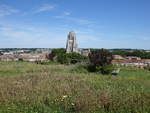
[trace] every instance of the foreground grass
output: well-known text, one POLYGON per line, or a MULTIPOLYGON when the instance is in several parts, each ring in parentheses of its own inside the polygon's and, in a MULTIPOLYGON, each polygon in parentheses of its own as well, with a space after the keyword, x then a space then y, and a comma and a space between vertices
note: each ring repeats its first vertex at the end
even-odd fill
POLYGON ((97 73, 93 73, 71 72, 75 66, 71 66, 55 65, 56 64, 48 65, 39 65, 31 63, 23 62, 0 62, 0 113, 64 113, 68 112, 97 113, 150 113, 150 72, 143 70, 139 70, 132 68, 122 68, 120 75, 115 77, 113 76, 104 76, 97 73))

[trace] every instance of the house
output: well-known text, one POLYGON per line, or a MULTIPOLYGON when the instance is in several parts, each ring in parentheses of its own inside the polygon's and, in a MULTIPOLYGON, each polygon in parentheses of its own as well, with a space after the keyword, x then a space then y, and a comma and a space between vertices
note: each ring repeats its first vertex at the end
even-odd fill
POLYGON ((47 54, 33 54, 23 53, 25 54, 20 54, 19 57, 19 59, 22 59, 24 61, 34 62, 35 61, 43 61, 47 60, 46 55, 47 54))
POLYGON ((124 60, 125 58, 120 55, 113 55, 113 59, 116 60, 124 60))
POLYGON ((90 52, 90 49, 83 49, 82 51, 81 49, 81 54, 85 56, 88 56, 90 52))
POLYGON ((129 59, 131 60, 127 59, 125 60, 119 60, 121 61, 113 60, 112 63, 113 65, 122 66, 128 66, 135 67, 142 68, 146 67, 150 65, 150 59, 145 59, 137 60, 133 60, 129 59))
POLYGON ((47 60, 46 55, 47 54, 34 54, 25 53, 21 54, 10 54, 0 55, 0 61, 19 61, 20 59, 24 61, 34 62, 35 61, 46 61, 47 60))
POLYGON ((4 55, 0 55, 0 61, 18 61, 18 56, 16 55, 10 54, 6 54, 4 55))
POLYGON ((130 60, 141 60, 141 58, 140 57, 132 56, 127 56, 129 57, 125 57, 125 59, 130 60))

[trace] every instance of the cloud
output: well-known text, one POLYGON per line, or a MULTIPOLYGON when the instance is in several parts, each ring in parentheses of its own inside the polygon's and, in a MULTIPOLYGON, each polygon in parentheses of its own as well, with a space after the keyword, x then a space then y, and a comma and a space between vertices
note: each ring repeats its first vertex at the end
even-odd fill
POLYGON ((61 19, 74 22, 80 24, 84 25, 82 24, 86 25, 85 24, 87 25, 88 24, 92 24, 95 22, 85 19, 83 19, 70 16, 72 14, 69 12, 64 12, 60 15, 56 16, 54 16, 54 18, 59 19, 61 19))
POLYGON ((72 14, 69 12, 64 12, 63 14, 64 16, 68 16, 72 14))
POLYGON ((43 5, 37 9, 32 12, 35 13, 39 13, 52 10, 53 9, 57 6, 49 4, 45 4, 43 5))
POLYGON ((85 24, 83 25, 88 24, 93 24, 94 22, 84 19, 76 18, 72 17, 68 17, 70 18, 67 18, 67 20, 73 21, 80 24, 85 24))
POLYGON ((138 38, 141 40, 144 41, 149 41, 150 39, 150 37, 142 36, 138 38))
POLYGON ((57 16, 54 16, 54 18, 61 19, 65 19, 67 17, 71 15, 71 13, 66 11, 61 14, 57 16))
POLYGON ((57 47, 61 47, 59 48, 65 47, 66 39, 66 34, 62 33, 57 33, 52 30, 55 28, 37 28, 36 26, 20 25, 12 25, 14 24, 8 25, 0 24, 0 39, 1 43, 0 48, 7 48, 11 47, 15 48, 20 47, 28 47, 32 48, 36 47, 40 48, 44 47, 48 48, 50 47, 54 48, 57 47))
POLYGON ((0 5, 0 17, 2 17, 16 13, 20 12, 18 10, 13 8, 6 5, 0 5))

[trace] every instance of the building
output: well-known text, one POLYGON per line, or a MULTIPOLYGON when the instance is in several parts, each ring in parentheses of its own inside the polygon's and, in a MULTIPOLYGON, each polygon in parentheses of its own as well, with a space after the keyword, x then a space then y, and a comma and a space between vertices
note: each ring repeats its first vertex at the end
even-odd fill
POLYGON ((46 61, 47 60, 46 55, 47 54, 33 54, 23 53, 25 54, 21 54, 18 56, 20 60, 21 59, 24 61, 34 62, 37 61, 46 61))
POLYGON ((136 60, 131 60, 125 59, 127 60, 119 60, 121 61, 113 60, 112 63, 113 65, 122 66, 128 66, 135 67, 142 68, 146 67, 150 65, 150 59, 146 59, 136 60))
POLYGON ((120 55, 113 55, 113 59, 116 60, 124 60, 125 58, 120 55))
POLYGON ((76 36, 75 32, 71 31, 72 32, 69 32, 67 40, 66 49, 66 51, 67 53, 78 52, 78 49, 76 40, 76 36))
POLYGON ((18 61, 18 55, 8 54, 4 54, 6 55, 0 55, 0 61, 18 61))
POLYGON ((46 54, 36 54, 22 53, 24 54, 20 54, 16 55, 14 54, 10 55, 12 54, 8 55, 0 55, 0 61, 19 61, 19 60, 32 62, 39 61, 47 61, 46 54))
POLYGON ((89 56, 90 50, 91 49, 83 49, 82 51, 81 49, 81 54, 85 56, 89 56))
POLYGON ((141 60, 141 58, 140 57, 132 56, 127 56, 129 57, 124 57, 128 60, 141 60))

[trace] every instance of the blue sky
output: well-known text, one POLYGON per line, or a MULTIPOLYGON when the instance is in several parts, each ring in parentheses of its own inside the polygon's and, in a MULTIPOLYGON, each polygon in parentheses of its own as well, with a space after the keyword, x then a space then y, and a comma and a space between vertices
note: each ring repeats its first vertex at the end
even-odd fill
POLYGON ((0 0, 0 48, 58 48, 65 47, 66 43, 67 37, 68 32, 73 30, 76 32, 78 44, 80 48, 123 48, 146 49, 150 49, 150 0, 0 0))

